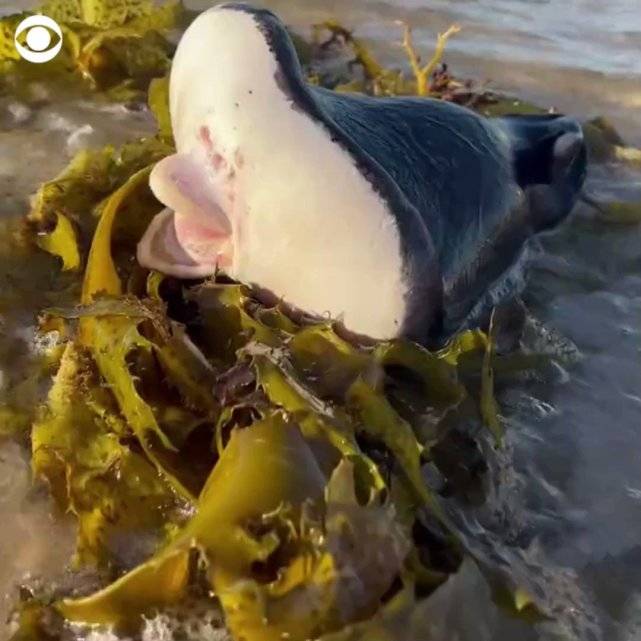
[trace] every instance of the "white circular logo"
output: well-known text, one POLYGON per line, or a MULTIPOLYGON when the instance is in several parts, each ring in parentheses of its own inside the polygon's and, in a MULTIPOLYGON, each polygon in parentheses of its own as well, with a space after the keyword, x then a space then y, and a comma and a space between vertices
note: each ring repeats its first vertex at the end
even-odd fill
POLYGON ((52 19, 43 15, 35 15, 25 18, 16 28, 14 39, 14 43, 17 51, 22 58, 33 63, 44 63, 50 61, 60 52, 63 43, 61 27, 52 19), (58 36, 58 42, 47 50, 51 43, 52 37, 50 31, 58 36), (19 42, 18 37, 24 32, 26 32, 25 38, 27 47, 19 42))

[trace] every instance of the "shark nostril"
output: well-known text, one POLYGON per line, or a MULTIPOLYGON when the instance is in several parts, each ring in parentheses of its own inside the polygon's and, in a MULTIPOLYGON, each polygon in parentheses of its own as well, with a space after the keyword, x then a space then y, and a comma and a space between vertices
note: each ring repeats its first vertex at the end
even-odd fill
POLYGON ((216 171, 220 171, 226 166, 226 162, 222 155, 218 153, 212 153, 210 157, 212 165, 216 171))
POLYGON ((210 129, 206 126, 201 126, 199 132, 200 138, 204 145, 206 150, 209 152, 213 151, 213 147, 214 147, 210 129))

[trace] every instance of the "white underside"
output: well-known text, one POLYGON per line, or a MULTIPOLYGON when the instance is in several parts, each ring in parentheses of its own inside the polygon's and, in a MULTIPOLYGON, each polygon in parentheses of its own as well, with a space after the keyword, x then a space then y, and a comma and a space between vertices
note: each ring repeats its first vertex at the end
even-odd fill
POLYGON ((325 128, 294 107, 273 78, 278 66, 252 16, 244 12, 215 7, 199 16, 183 36, 174 59, 171 77, 170 104, 178 154, 202 156, 204 128, 223 165, 233 192, 225 206, 232 230, 232 264, 220 267, 233 278, 267 289, 288 303, 309 313, 341 319, 349 330, 376 338, 389 338, 398 335, 405 311, 405 289, 399 232, 386 206, 357 168, 351 156, 332 140, 325 128))

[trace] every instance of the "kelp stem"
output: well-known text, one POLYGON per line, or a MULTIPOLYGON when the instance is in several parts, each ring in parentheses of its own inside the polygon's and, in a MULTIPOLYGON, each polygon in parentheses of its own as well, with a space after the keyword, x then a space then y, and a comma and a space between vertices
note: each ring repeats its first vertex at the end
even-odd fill
POLYGON ((443 57, 445 47, 449 38, 460 31, 459 25, 451 25, 446 32, 438 34, 436 47, 433 56, 425 66, 421 66, 421 61, 413 42, 411 27, 407 23, 403 23, 404 27, 404 35, 402 45, 408 57, 412 71, 415 77, 417 85, 416 92, 420 96, 428 96, 430 92, 430 78, 443 57))

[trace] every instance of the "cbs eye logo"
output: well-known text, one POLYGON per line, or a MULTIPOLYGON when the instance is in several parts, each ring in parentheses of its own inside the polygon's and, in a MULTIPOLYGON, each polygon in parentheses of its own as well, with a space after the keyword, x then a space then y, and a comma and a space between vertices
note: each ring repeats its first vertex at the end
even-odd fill
POLYGON ((61 50, 63 42, 61 27, 52 19, 43 15, 32 15, 20 22, 15 31, 14 42, 18 54, 24 59, 33 63, 44 63, 53 59, 61 50), (52 31, 57 37, 57 42, 52 45, 52 31), (19 40, 23 40, 24 44, 18 40, 22 36, 19 40))

